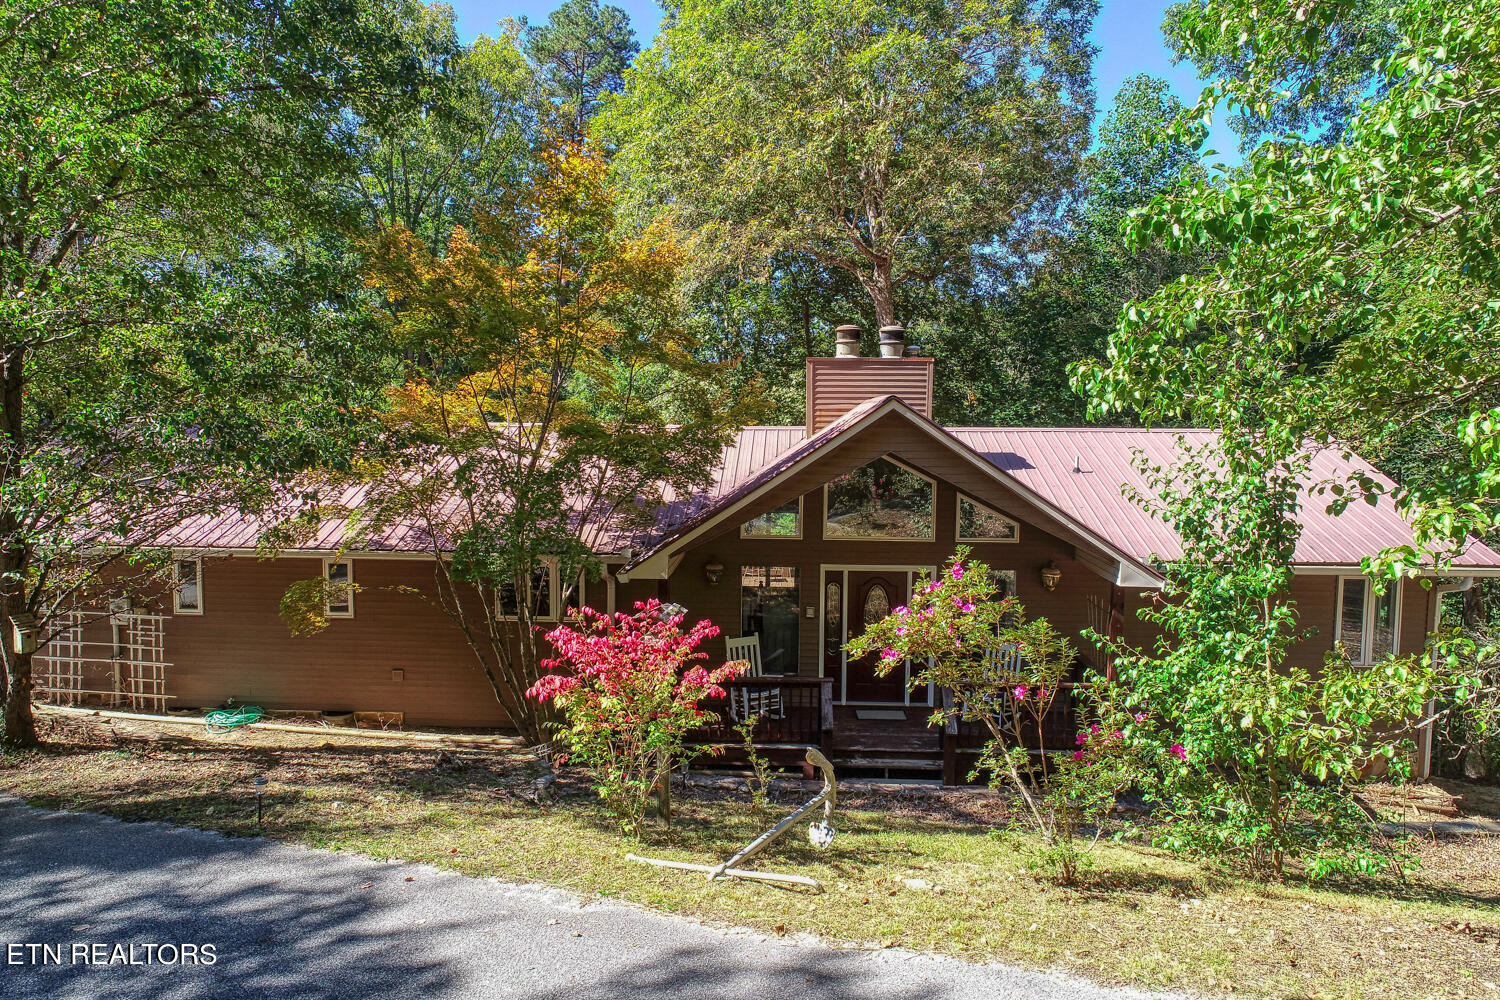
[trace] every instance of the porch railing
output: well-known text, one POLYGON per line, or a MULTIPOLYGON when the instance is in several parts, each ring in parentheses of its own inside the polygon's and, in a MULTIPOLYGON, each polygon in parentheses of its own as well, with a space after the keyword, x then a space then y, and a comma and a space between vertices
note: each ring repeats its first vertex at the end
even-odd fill
POLYGON ((733 728, 739 722, 730 705, 751 705, 757 717, 753 738, 758 745, 822 746, 833 730, 832 678, 774 677, 739 678, 723 684, 728 697, 701 701, 700 707, 712 714, 692 736, 691 742, 701 745, 722 744, 740 745, 744 740, 733 728))

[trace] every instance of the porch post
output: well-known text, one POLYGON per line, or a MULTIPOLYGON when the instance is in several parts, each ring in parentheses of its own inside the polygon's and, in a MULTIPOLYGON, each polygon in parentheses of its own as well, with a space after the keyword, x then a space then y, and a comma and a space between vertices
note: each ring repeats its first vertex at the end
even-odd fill
POLYGON ((827 749, 832 740, 832 735, 834 728, 833 683, 832 677, 822 677, 819 683, 819 705, 820 715, 819 744, 820 748, 827 749))
MULTIPOLYGON (((1111 584, 1110 607, 1108 623, 1108 636, 1113 639, 1120 637, 1123 631, 1124 621, 1125 596, 1123 588, 1118 584, 1111 584)), ((1114 657, 1113 653, 1106 653, 1105 659, 1106 677, 1108 681, 1113 682, 1117 680, 1117 676, 1114 657)))

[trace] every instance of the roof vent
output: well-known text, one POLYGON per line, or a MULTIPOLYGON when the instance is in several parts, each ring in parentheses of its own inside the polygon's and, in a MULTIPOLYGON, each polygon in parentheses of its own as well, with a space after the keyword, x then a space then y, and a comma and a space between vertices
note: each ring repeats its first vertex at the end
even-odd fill
POLYGON ((835 334, 836 345, 835 350, 835 357, 844 358, 856 358, 860 356, 860 337, 861 331, 859 325, 847 324, 836 327, 835 334))
POLYGON ((906 331, 903 325, 889 325, 880 327, 879 338, 879 346, 881 358, 901 358, 905 352, 906 342, 906 331))

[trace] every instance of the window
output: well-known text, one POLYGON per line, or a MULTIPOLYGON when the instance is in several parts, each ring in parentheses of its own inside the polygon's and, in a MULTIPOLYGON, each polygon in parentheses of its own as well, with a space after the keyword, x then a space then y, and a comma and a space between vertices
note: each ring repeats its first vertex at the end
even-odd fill
MULTIPOLYGON (((528 604, 532 617, 539 619, 554 619, 553 607, 554 585, 557 566, 554 560, 545 560, 532 571, 530 583, 531 590, 528 604)), ((507 582, 501 585, 498 592, 499 616, 506 618, 517 618, 519 613, 515 583, 507 582)))
POLYGON ((326 614, 330 617, 353 618, 354 585, 351 560, 326 560, 324 564, 324 572, 328 587, 326 594, 326 614))
POLYGON ((1371 582, 1363 577, 1345 577, 1340 580, 1337 638, 1353 662, 1361 664, 1377 663, 1390 655, 1396 650, 1399 622, 1399 584, 1388 584, 1383 591, 1377 592, 1371 582))
POLYGON ((959 541, 995 541, 1018 542, 1018 526, 1017 522, 990 508, 960 495, 958 499, 957 536, 959 541))
POLYGON ((997 589, 993 598, 997 601, 1017 595, 1017 575, 1015 570, 992 570, 990 572, 990 582, 997 589))
POLYGON ((931 540, 935 539, 933 523, 935 482, 885 458, 881 458, 863 467, 829 482, 826 487, 827 501, 825 538, 877 538, 897 540, 931 540))
POLYGON ((798 569, 790 566, 743 566, 740 571, 742 616, 741 635, 759 634, 763 669, 766 674, 795 674, 797 670, 800 632, 798 569))
POLYGON ((179 559, 175 561, 174 612, 180 614, 202 614, 201 559, 179 559))
POLYGON ((825 619, 825 654, 838 657, 843 645, 842 626, 843 609, 842 584, 830 579, 825 586, 824 613, 825 619))
MULTIPOLYGON (((1015 570, 1001 570, 991 569, 989 574, 991 584, 996 588, 993 599, 996 603, 1017 595, 1017 574, 1015 570)), ((999 624, 1003 627, 1014 625, 1019 612, 1013 608, 1008 614, 1003 617, 999 624)))
POLYGON ((743 524, 741 528, 741 537, 750 538, 789 538, 796 539, 801 537, 801 497, 760 515, 743 524))

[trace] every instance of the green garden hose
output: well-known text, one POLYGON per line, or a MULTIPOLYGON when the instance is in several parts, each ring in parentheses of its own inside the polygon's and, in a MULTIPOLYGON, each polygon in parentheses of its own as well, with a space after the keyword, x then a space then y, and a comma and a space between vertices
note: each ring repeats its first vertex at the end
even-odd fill
POLYGON ((205 717, 206 730, 212 734, 225 734, 238 727, 259 721, 265 714, 264 709, 258 706, 245 705, 231 708, 219 709, 208 712, 205 717))

